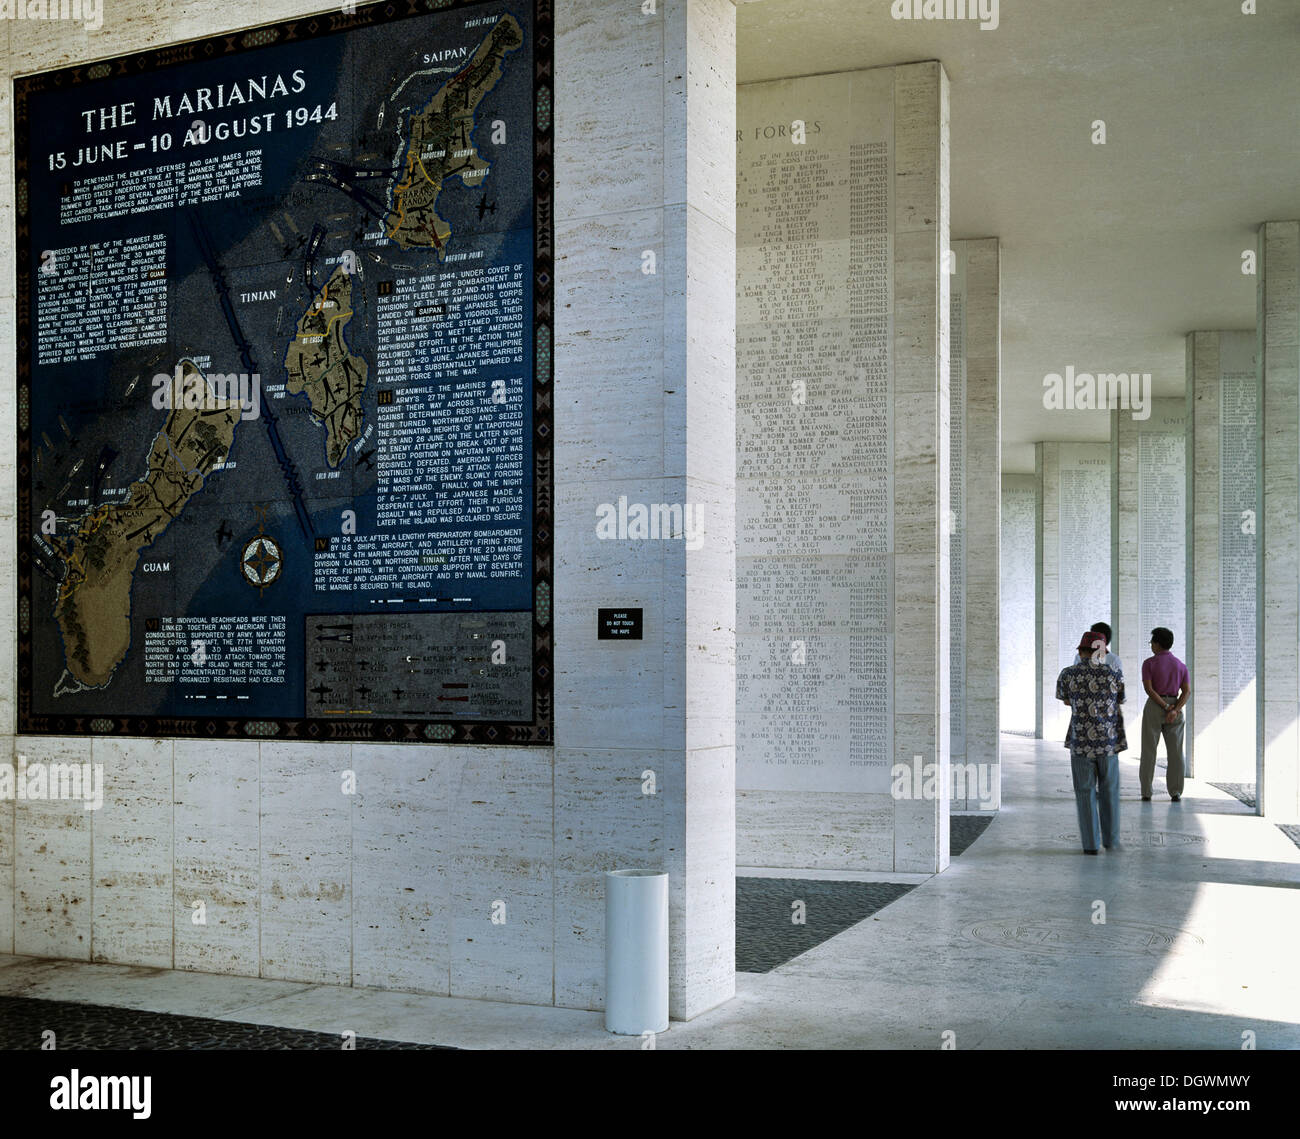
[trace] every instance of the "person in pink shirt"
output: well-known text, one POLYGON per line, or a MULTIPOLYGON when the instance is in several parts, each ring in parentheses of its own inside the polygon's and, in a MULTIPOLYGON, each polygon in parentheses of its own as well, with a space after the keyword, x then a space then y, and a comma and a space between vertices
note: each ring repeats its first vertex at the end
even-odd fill
POLYGON ((1185 720, 1182 711, 1191 693, 1190 677, 1186 664, 1172 654, 1173 634, 1168 628, 1158 627, 1152 630, 1151 645, 1154 654, 1142 663, 1142 680, 1148 699, 1143 712, 1139 774, 1142 800, 1150 801, 1159 739, 1163 734, 1167 755, 1166 782, 1171 801, 1179 802, 1184 786, 1184 764, 1183 749, 1185 720))

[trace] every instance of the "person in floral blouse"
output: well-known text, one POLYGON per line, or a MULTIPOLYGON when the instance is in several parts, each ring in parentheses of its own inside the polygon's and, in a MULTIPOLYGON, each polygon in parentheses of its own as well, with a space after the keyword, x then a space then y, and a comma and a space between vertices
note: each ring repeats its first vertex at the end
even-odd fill
POLYGON ((1056 684, 1056 697, 1071 707, 1071 720, 1066 745, 1070 750, 1072 778, 1084 854, 1097 855, 1099 842, 1108 849, 1118 847, 1119 806, 1118 752, 1128 748, 1120 707, 1125 697, 1123 675, 1106 662, 1106 640, 1102 634, 1089 630, 1080 640, 1078 651, 1082 662, 1061 670, 1056 684))

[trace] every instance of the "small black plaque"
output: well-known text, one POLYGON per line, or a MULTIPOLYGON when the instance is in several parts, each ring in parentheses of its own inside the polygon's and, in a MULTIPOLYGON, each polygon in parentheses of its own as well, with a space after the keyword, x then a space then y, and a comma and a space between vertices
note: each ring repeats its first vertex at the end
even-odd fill
POLYGON ((598 608, 598 639, 642 639, 643 617, 643 608, 598 608))

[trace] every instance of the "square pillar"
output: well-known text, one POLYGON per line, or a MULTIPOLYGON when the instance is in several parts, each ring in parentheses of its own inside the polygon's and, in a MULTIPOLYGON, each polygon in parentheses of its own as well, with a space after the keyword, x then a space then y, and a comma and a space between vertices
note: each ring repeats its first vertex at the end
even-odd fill
POLYGON ((949 665, 949 367, 947 79, 937 62, 745 85, 740 91, 738 121, 737 581, 737 838, 740 865, 935 872, 947 865, 949 665), (895 779, 917 765, 925 777, 895 779))
POLYGON ((1033 474, 1003 474, 1001 497, 999 641, 999 731, 1033 737, 1036 733, 1036 711, 1039 695, 1036 640, 1038 529, 1036 522, 1037 480, 1033 474))
POLYGON ((1150 399, 1146 418, 1138 418, 1132 409, 1117 408, 1111 412, 1112 450, 1119 490, 1114 505, 1116 527, 1113 544, 1112 649, 1121 659, 1130 691, 1128 709, 1131 719, 1146 701, 1140 683, 1140 665, 1150 654, 1150 629, 1162 625, 1175 633, 1174 653, 1182 659, 1187 647, 1185 530, 1186 526, 1186 411, 1184 399, 1150 399))
POLYGON ((1036 444, 1036 472, 1038 477, 1040 552, 1038 556, 1037 598, 1040 666, 1038 735, 1043 739, 1063 743, 1069 724, 1069 711, 1055 696, 1055 683, 1061 669, 1073 662, 1079 635, 1096 620, 1104 620, 1111 605, 1112 465, 1109 445, 1047 442, 1036 444))
POLYGON ((958 811, 996 811, 1000 802, 999 722, 999 621, 990 618, 999 611, 1001 448, 999 404, 1000 368, 1000 268, 998 239, 953 241, 950 268, 951 497, 950 558, 950 652, 952 809, 958 811), (967 659, 978 663, 968 669, 967 659))
POLYGON ((1255 781, 1256 554, 1257 430, 1255 335, 1252 331, 1196 331, 1186 337, 1187 497, 1187 638, 1183 657, 1191 672, 1193 689, 1187 712, 1186 749, 1190 774, 1203 781, 1251 784, 1255 781))
POLYGON ((556 525, 555 984, 557 1004, 599 1009, 604 1006, 604 872, 616 868, 663 869, 669 876, 670 1014, 687 1020, 734 995, 734 589, 735 7, 729 0, 661 0, 653 13, 608 0, 567 0, 557 6, 556 197, 556 525), (628 527, 615 539, 596 531, 602 505, 624 503, 666 519, 648 537, 628 527), (641 609, 642 640, 598 640, 596 611, 602 607, 641 609))
POLYGON ((1300 221, 1266 222, 1258 232, 1257 326, 1259 366, 1260 477, 1257 492, 1258 557, 1257 568, 1257 797, 1259 813, 1280 823, 1300 822, 1300 516, 1300 221))

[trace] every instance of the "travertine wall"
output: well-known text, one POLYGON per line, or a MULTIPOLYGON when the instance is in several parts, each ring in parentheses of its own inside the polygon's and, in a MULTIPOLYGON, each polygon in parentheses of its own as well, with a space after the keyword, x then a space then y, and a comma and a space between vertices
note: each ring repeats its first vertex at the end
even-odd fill
POLYGON ((1036 596, 1040 677, 1037 733, 1040 738, 1063 742, 1069 723, 1069 710, 1055 698, 1055 683, 1060 670, 1073 662, 1080 634, 1096 621, 1105 619, 1111 603, 1111 461, 1109 445, 1045 442, 1036 444, 1036 474, 1038 481, 1039 505, 1036 596))
POLYGON ((740 90, 738 225, 738 672, 737 861, 742 865, 933 871, 947 865, 947 802, 893 796, 893 765, 935 764, 948 787, 948 455, 949 447, 947 219, 947 84, 941 66, 925 64, 749 85, 740 90))
POLYGON ((999 575, 1001 474, 1000 389, 1000 264, 998 239, 952 241, 953 261, 950 274, 951 494, 950 563, 951 571, 951 763, 967 765, 952 782, 953 811, 995 811, 1000 803, 999 686, 999 575))
POLYGON ((1145 700, 1140 684, 1140 663, 1150 656, 1150 630, 1159 625, 1170 629, 1176 637, 1173 650, 1181 659, 1187 642, 1185 534, 1186 524, 1186 406, 1181 399, 1151 399, 1148 418, 1138 420, 1128 408, 1111 411, 1112 462, 1117 473, 1118 494, 1113 505, 1116 521, 1112 544, 1112 650, 1120 656, 1132 691, 1130 706, 1137 710, 1145 700))
POLYGON ((1255 778, 1256 553, 1257 545, 1256 507, 1258 452, 1257 382, 1254 331, 1197 331, 1186 337, 1187 495, 1187 639, 1183 656, 1191 672, 1193 688, 1187 714, 1186 746, 1191 773, 1201 780, 1252 784, 1255 778))
MULTIPOLYGON (((0 802, 0 951, 591 1008, 603 1006, 603 871, 621 866, 662 867, 671 873, 671 998, 674 1017, 690 1017, 734 992, 733 609, 734 7, 730 0, 661 0, 654 15, 617 0, 556 0, 555 646, 556 748, 324 745, 13 737, 13 603, 0 604, 0 640, 9 656, 0 695, 4 756, 102 761, 109 795, 98 813, 60 803, 0 802), (623 494, 633 501, 702 503, 708 538, 697 551, 679 541, 597 542, 595 506, 623 494), (643 605, 646 640, 622 645, 594 639, 597 606, 643 605), (191 924, 191 902, 207 902, 207 925, 191 924), (341 795, 342 771, 356 772, 357 795, 341 795), (656 251, 657 273, 642 274, 642 251, 656 251), (490 921, 494 900, 507 902, 505 924, 490 921), (643 772, 656 772, 656 794, 643 794, 643 772)), ((169 6, 116 0, 97 33, 71 23, 1 21, 4 175, 0 227, 14 232, 9 77, 303 14, 320 6, 287 0, 228 6, 169 6)), ((0 594, 13 598, 14 423, 13 316, 0 323, 4 426, 0 433, 0 594)), ((0 298, 13 310, 12 245, 0 241, 0 298)))
POLYGON ((1257 324, 1260 386, 1258 398, 1261 450, 1257 502, 1257 790, 1260 813, 1282 823, 1300 822, 1300 221, 1265 222, 1258 232, 1257 324))
POLYGON ((1035 625, 1037 526, 1036 520, 1037 480, 1033 474, 1002 474, 1001 479, 1000 620, 999 730, 1030 736, 1035 734, 1038 691, 1035 625))

